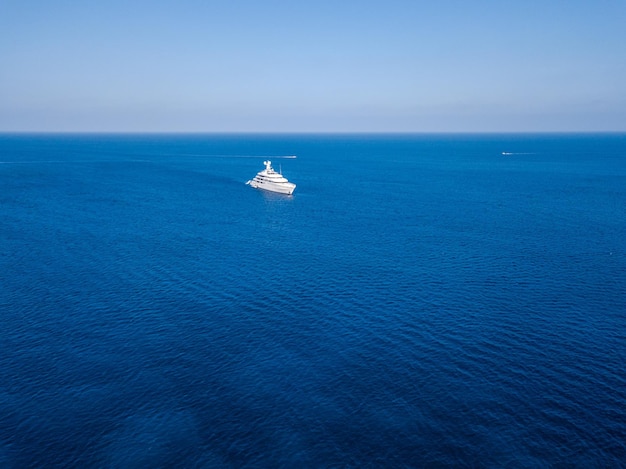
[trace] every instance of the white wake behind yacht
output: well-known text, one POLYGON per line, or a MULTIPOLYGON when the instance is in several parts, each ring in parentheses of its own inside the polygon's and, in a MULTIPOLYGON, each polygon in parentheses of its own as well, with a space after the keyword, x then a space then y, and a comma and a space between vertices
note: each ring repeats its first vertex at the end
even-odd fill
POLYGON ((259 172, 253 179, 245 182, 252 187, 265 190, 279 193, 291 195, 295 189, 296 185, 288 181, 282 174, 275 171, 271 165, 271 161, 264 161, 265 169, 259 172))

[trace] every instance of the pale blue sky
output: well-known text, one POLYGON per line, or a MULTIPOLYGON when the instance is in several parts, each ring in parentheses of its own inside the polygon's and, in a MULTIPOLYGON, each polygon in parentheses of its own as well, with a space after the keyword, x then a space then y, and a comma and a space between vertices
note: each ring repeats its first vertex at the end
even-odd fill
POLYGON ((204 1, 58 0, 54 1, 0 0, 0 131, 172 131, 211 132, 234 131, 379 131, 418 132, 497 131, 626 131, 626 0, 552 1, 367 1, 204 1))

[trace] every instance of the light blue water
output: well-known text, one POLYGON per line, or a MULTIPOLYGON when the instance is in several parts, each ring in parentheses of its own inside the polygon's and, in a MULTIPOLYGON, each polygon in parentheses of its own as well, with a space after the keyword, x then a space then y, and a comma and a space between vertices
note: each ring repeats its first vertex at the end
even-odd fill
POLYGON ((624 467, 626 450, 626 135, 390 135, 384 136, 272 135, 107 136, 103 135, 0 135, 0 467, 419 467, 430 466, 521 467, 537 466, 624 467), (244 185, 269 157, 297 187, 293 197, 264 193, 244 185))

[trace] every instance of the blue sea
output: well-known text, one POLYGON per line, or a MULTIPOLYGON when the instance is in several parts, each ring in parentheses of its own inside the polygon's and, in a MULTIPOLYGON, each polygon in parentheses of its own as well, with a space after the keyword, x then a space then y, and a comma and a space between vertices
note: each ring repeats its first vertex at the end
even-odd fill
POLYGON ((0 468, 424 467, 626 467, 626 134, 366 135, 60 135, 1 134, 0 145, 0 468), (244 184, 262 169, 265 158, 298 186, 291 197, 264 192, 244 184))

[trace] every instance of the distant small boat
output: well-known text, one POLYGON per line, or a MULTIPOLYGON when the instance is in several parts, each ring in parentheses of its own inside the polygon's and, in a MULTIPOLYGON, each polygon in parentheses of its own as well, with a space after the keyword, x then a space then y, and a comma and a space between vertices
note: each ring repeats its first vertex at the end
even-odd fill
POLYGON ((271 165, 271 161, 264 161, 265 169, 259 172, 253 179, 245 182, 252 187, 268 191, 291 195, 295 189, 296 185, 290 182, 284 177, 273 169, 271 165))

